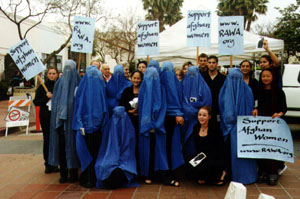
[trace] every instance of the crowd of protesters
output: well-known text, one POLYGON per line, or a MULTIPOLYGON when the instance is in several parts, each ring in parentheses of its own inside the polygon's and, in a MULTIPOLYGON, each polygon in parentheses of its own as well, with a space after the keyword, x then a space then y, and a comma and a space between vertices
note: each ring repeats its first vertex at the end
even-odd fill
POLYGON ((219 186, 231 180, 245 184, 266 182, 270 185, 276 185, 280 174, 286 167, 284 162, 264 159, 257 160, 237 157, 237 116, 244 115, 282 117, 286 111, 285 95, 281 88, 279 61, 275 54, 268 48, 268 43, 264 40, 264 47, 268 54, 261 57, 259 61, 262 71, 258 82, 252 75, 252 63, 248 60, 241 61, 240 68, 231 68, 226 76, 218 71, 218 56, 208 56, 204 53, 199 56, 199 66, 195 66, 190 62, 183 63, 182 69, 175 68, 171 62, 160 63, 154 60, 148 62, 142 61, 137 64, 137 70, 129 73, 129 66, 116 66, 112 75, 108 65, 93 60, 81 76, 76 70, 76 63, 71 60, 65 62, 64 68, 61 78, 55 68, 48 68, 46 85, 48 93, 41 86, 37 89, 34 103, 41 107, 40 117, 44 138, 44 147, 45 173, 60 172, 60 183, 79 181, 81 186, 113 189, 121 187, 133 187, 138 186, 137 179, 141 179, 147 184, 157 181, 167 185, 178 187, 180 183, 176 177, 176 172, 183 167, 187 177, 199 184, 209 183, 219 186), (197 162, 199 159, 200 164, 194 165, 190 161, 197 162))

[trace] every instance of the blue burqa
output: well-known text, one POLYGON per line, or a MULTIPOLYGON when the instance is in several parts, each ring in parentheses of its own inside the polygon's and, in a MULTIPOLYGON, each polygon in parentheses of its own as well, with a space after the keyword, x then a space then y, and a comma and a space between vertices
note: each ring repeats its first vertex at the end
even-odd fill
POLYGON ((147 68, 152 67, 156 68, 158 73, 160 74, 161 73, 161 69, 158 61, 156 60, 151 60, 151 62, 150 60, 147 68))
POLYGON ((239 68, 230 69, 227 77, 220 91, 219 98, 219 104, 221 120, 221 128, 226 141, 230 134, 231 148, 232 176, 232 180, 238 182, 245 184, 248 184, 256 182, 257 172, 256 160, 252 159, 238 158, 237 155, 237 116, 250 115, 253 109, 253 105, 254 101, 252 92, 249 86, 244 82, 243 77, 241 72, 239 68))
POLYGON ((122 94, 125 88, 130 87, 132 84, 129 80, 128 81, 124 75, 124 70, 123 66, 119 65, 118 65, 116 66, 115 66, 113 75, 108 83, 107 82, 106 89, 107 101, 110 112, 112 112, 113 108, 119 105, 119 104, 121 97, 122 94))
POLYGON ((184 114, 186 117, 184 128, 183 140, 184 144, 184 155, 187 160, 191 159, 196 153, 196 149, 191 135, 193 130, 194 125, 197 123, 198 119, 197 120, 198 110, 203 106, 212 106, 212 98, 211 94, 210 89, 200 73, 197 66, 190 66, 182 82, 183 90, 183 106, 184 114))
POLYGON ((154 161, 154 171, 163 170, 168 170, 168 164, 166 152, 166 133, 164 127, 164 121, 167 107, 166 102, 165 90, 161 87, 159 75, 157 71, 154 67, 150 67, 145 70, 144 79, 139 90, 138 98, 139 126, 140 126, 139 133, 139 142, 138 147, 139 151, 140 171, 140 175, 148 177, 149 173, 149 165, 150 143, 150 130, 153 131, 154 129, 155 138, 154 161))
POLYGON ((95 166, 95 170, 97 178, 97 188, 103 188, 102 181, 107 179, 116 168, 120 168, 125 174, 127 178, 128 182, 124 187, 134 187, 139 185, 135 182, 135 178, 137 175, 136 161, 135 154, 136 139, 135 136, 135 130, 128 115, 125 110, 125 108, 121 106, 118 106, 113 109, 113 113, 111 118, 105 127, 102 137, 101 144, 95 166))
POLYGON ((108 118, 108 109, 106 100, 105 87, 105 83, 102 77, 102 73, 98 70, 96 66, 89 66, 86 71, 86 73, 81 80, 76 93, 75 100, 74 112, 73 123, 73 128, 76 132, 76 145, 77 153, 79 157, 81 165, 81 170, 84 171, 92 161, 92 157, 87 147, 85 140, 83 136, 80 132, 80 128, 84 128, 85 133, 92 133, 101 129, 101 132, 108 118))
MULTIPOLYGON (((182 108, 182 86, 178 79, 177 79, 176 75, 174 71, 173 64, 170 62, 164 62, 162 68, 162 72, 160 73, 160 77, 161 85, 164 89, 166 93, 167 110, 166 114, 170 116, 180 116, 184 117, 183 111, 182 108)), ((172 135, 172 147, 171 151, 172 151, 171 157, 172 163, 172 170, 173 170, 184 164, 184 161, 181 148, 181 125, 177 124, 175 128, 172 135)))
POLYGON ((51 118, 50 129, 49 152, 49 165, 59 166, 59 139, 58 128, 62 126, 65 134, 65 148, 66 156, 67 168, 79 168, 80 166, 76 151, 75 140, 75 136, 72 127, 73 118, 74 100, 74 92, 80 81, 80 77, 76 70, 76 63, 72 60, 67 60, 65 63, 63 73, 61 78, 59 78, 55 84, 51 101, 51 118))

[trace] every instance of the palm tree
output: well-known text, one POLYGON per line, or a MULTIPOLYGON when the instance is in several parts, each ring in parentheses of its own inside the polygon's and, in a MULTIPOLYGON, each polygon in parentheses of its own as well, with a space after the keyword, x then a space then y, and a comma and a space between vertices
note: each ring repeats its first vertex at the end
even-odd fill
POLYGON ((182 6, 183 0, 143 0, 143 5, 144 9, 148 12, 146 16, 147 21, 148 20, 158 20, 159 22, 160 28, 160 32, 161 32, 165 29, 164 25, 170 25, 170 26, 174 24, 178 21, 183 18, 181 11, 180 13, 180 9, 182 6))
POLYGON ((219 0, 217 12, 219 16, 244 16, 244 28, 248 31, 250 30, 252 22, 258 19, 258 16, 255 14, 266 14, 267 10, 267 6, 265 5, 270 1, 268 0, 219 0))

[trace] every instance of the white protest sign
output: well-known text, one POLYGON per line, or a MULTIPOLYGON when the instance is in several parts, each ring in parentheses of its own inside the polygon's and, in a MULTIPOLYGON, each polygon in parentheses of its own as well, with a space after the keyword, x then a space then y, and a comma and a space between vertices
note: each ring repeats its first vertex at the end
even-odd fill
POLYGON ((137 23, 137 55, 145 56, 150 55, 158 55, 159 53, 159 21, 142 21, 137 23))
POLYGON ((37 56, 37 55, 31 47, 27 39, 23 39, 25 40, 22 40, 17 44, 13 46, 9 49, 9 53, 12 58, 19 69, 27 81, 29 80, 46 69, 45 67, 37 56))
POLYGON ((219 51, 218 55, 239 55, 244 54, 244 36, 243 38, 244 32, 244 16, 230 16, 226 17, 219 17, 219 25, 218 30, 219 34, 218 43, 219 51))
POLYGON ((211 13, 210 11, 196 10, 189 10, 187 14, 187 46, 194 47, 199 47, 197 46, 204 47, 210 47, 211 41, 211 13))
POLYGON ((78 16, 75 16, 74 19, 74 26, 73 26, 71 51, 75 52, 86 53, 92 53, 93 47, 94 34, 95 26, 95 20, 94 18, 90 18, 78 16))
POLYGON ((259 116, 255 117, 251 116, 238 116, 237 126, 238 148, 237 146, 238 154, 238 158, 251 158, 272 159, 290 162, 294 163, 294 157, 293 142, 290 130, 288 126, 285 121, 279 118, 265 117, 259 116))

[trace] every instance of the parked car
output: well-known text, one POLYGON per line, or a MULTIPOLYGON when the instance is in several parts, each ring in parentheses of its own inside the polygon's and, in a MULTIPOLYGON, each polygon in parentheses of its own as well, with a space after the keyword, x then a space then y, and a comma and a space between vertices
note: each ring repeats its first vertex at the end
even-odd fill
POLYGON ((287 102, 287 111, 286 116, 291 117, 300 117, 300 64, 285 64, 282 78, 283 84, 283 89, 285 93, 287 102))

